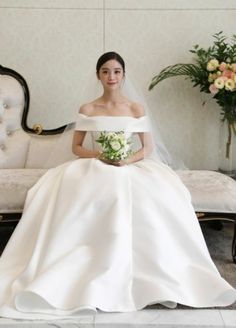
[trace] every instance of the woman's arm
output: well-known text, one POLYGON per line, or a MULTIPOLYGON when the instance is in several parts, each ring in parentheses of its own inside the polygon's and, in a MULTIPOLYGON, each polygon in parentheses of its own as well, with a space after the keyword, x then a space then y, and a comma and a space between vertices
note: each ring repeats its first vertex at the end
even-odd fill
POLYGON ((153 144, 151 136, 151 134, 146 132, 147 133, 140 133, 138 134, 142 145, 142 147, 126 160, 125 159, 126 164, 130 164, 136 162, 145 158, 149 156, 147 155, 150 155, 153 149, 153 144))
POLYGON ((151 153, 153 149, 153 144, 152 140, 151 135, 150 133, 138 133, 142 146, 142 147, 128 158, 124 160, 116 161, 117 162, 108 163, 117 166, 122 166, 128 164, 134 163, 143 159, 149 156, 151 153))
POLYGON ((84 139, 86 135, 86 131, 75 131, 74 133, 72 145, 72 150, 74 154, 82 158, 97 158, 100 154, 100 152, 95 150, 89 150, 86 148, 82 146, 84 139))

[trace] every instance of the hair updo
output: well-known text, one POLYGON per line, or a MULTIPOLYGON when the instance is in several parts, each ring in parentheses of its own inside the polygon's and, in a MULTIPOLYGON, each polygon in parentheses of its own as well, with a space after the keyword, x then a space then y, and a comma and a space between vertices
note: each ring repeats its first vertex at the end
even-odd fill
POLYGON ((119 62, 123 69, 123 70, 125 74, 125 63, 123 59, 118 53, 114 52, 107 52, 100 56, 100 57, 97 62, 96 67, 96 71, 98 75, 100 69, 103 64, 110 60, 117 60, 115 61, 119 62))

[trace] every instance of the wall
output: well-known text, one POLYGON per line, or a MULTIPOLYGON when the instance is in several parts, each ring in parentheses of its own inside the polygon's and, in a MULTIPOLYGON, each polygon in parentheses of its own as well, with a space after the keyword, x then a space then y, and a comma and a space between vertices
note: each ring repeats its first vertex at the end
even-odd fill
POLYGON ((168 148, 182 158, 188 167, 196 169, 214 169, 218 168, 219 108, 209 95, 201 94, 198 88, 193 88, 191 83, 183 78, 175 78, 164 81, 156 88, 150 92, 148 87, 152 77, 167 65, 183 62, 192 62, 192 55, 188 50, 197 43, 207 48, 212 42, 212 35, 222 30, 229 37, 236 32, 236 0, 219 1, 159 0, 52 0, 0 0, 0 19, 1 65, 15 69, 25 77, 29 85, 31 94, 31 104, 28 124, 42 123, 44 128, 55 127, 71 121, 83 95, 84 81, 95 65, 98 56, 104 51, 115 50, 125 58, 128 72, 132 72, 132 77, 142 90, 154 112, 157 123, 168 148), (203 100, 208 100, 204 108, 202 104, 203 100))

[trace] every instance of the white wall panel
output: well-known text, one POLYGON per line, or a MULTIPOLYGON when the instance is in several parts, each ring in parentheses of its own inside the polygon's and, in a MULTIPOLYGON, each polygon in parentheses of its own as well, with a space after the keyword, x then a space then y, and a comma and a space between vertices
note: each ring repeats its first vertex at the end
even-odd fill
POLYGON ((18 10, 14 9, 0 9, 0 37, 4 51, 1 51, 1 64, 16 70, 26 78, 30 89, 31 98, 30 111, 28 119, 28 124, 31 128, 33 124, 38 123, 42 124, 45 129, 60 126, 72 120, 76 109, 79 105, 80 99, 80 95, 86 76, 102 51, 102 12, 94 10, 59 10, 55 9, 51 10, 37 9, 18 10))
POLYGON ((212 35, 222 29, 228 37, 236 32, 236 0, 193 1, 185 0, 40 0, 0 0, 0 18, 1 64, 16 70, 24 76, 29 84, 31 96, 31 104, 28 124, 42 123, 44 128, 57 127, 72 120, 76 109, 80 104, 83 86, 89 72, 95 69, 96 60, 103 50, 116 50, 125 58, 128 72, 145 95, 154 113, 165 141, 170 150, 180 156, 190 168, 217 169, 218 161, 219 108, 209 95, 201 94, 198 88, 193 88, 191 82, 178 77, 164 81, 152 91, 148 91, 148 86, 153 76, 166 66, 180 62, 192 62, 193 58, 189 50, 197 43, 207 48, 213 42, 212 35), (204 108, 201 104, 204 99, 209 100, 204 108))
POLYGON ((186 62, 193 62, 193 56, 189 51, 195 43, 208 47, 213 41, 212 35, 222 30, 230 37, 236 29, 236 11, 225 11, 220 10, 212 11, 209 16, 209 11, 197 10, 190 11, 184 10, 142 10, 124 9, 122 10, 106 10, 106 50, 116 50, 122 54, 126 60, 128 65, 127 69, 133 74, 136 81, 141 87, 151 106, 159 123, 163 137, 169 149, 185 160, 186 165, 192 168, 217 168, 218 163, 219 115, 220 111, 218 106, 210 95, 201 94, 197 87, 193 88, 191 83, 182 78, 174 78, 164 81, 150 92, 148 88, 151 78, 163 68, 169 65, 186 62), (203 99, 208 99, 206 106, 202 107, 203 99))

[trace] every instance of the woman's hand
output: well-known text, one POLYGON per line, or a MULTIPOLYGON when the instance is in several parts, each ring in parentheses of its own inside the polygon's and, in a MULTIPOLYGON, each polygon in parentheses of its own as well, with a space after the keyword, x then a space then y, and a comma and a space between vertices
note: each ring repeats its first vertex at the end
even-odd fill
POLYGON ((128 164, 129 163, 125 160, 114 161, 106 159, 101 155, 103 154, 99 154, 97 157, 97 159, 98 159, 106 164, 116 166, 123 166, 128 164))

